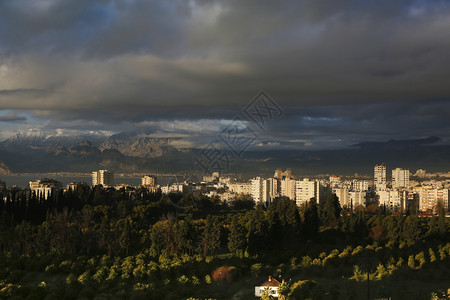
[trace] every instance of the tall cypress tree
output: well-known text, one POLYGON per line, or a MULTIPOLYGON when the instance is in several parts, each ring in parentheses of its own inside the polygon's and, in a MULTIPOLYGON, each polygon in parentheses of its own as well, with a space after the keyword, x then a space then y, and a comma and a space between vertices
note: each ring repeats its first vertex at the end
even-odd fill
POLYGON ((237 217, 234 217, 231 222, 229 230, 230 230, 230 232, 228 238, 228 249, 233 253, 243 255, 243 253, 246 248, 246 239, 245 228, 237 217))
POLYGON ((329 226, 337 226, 339 222, 339 217, 341 212, 341 208, 340 206, 338 197, 334 194, 330 194, 327 199, 323 208, 322 222, 326 225, 329 226))
POLYGON ((304 226, 304 230, 303 230, 305 234, 308 238, 312 238, 316 236, 319 228, 319 221, 320 223, 318 211, 317 202, 315 198, 311 198, 311 199, 307 204, 306 210, 305 211, 304 226))
POLYGON ((438 227, 439 235, 442 237, 444 237, 446 232, 446 228, 445 211, 443 204, 440 208, 439 212, 438 223, 438 227))
POLYGON ((130 226, 129 221, 127 218, 124 223, 124 225, 122 233, 119 241, 120 245, 125 251, 126 256, 128 256, 130 243, 131 243, 131 230, 130 226))

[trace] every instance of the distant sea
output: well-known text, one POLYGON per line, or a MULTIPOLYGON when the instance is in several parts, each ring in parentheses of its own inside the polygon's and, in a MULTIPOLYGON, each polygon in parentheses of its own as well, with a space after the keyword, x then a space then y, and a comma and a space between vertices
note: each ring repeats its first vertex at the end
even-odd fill
MULTIPOLYGON (((63 187, 72 182, 84 182, 91 186, 92 180, 91 176, 63 176, 59 175, 39 174, 18 174, 16 175, 0 175, 0 180, 4 181, 8 187, 15 186, 22 188, 29 187, 29 182, 34 181, 41 178, 50 178, 55 179, 63 183, 63 187)), ((141 177, 127 177, 115 176, 115 184, 123 184, 121 183, 137 186, 141 184, 141 177)), ((158 177, 158 184, 167 184, 172 178, 166 177, 158 177)))

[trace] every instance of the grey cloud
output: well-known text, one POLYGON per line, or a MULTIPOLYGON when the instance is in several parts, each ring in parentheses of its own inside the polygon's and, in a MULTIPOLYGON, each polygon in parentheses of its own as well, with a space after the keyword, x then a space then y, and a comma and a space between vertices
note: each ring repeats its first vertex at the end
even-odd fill
POLYGON ((182 39, 183 21, 189 10, 185 1, 119 1, 91 0, 69 1, 22 0, 10 1, 0 2, 0 18, 2 22, 0 29, 0 39, 3 45, 2 50, 8 54, 29 52, 30 47, 34 53, 50 54, 75 53, 90 57, 105 57, 127 53, 139 53, 151 51, 162 54, 169 50, 175 42, 182 39))
POLYGON ((17 115, 13 112, 10 112, 6 115, 0 116, 0 122, 10 122, 23 121, 27 120, 27 118, 23 116, 17 115))
POLYGON ((238 1, 185 4, 181 2, 83 2, 63 1, 42 9, 41 13, 31 16, 28 8, 7 1, 3 5, 7 13, 0 38, 3 42, 0 51, 6 53, 9 46, 15 45, 21 55, 12 55, 3 65, 24 75, 10 81, 12 86, 54 90, 52 94, 38 99, 23 97, 16 102, 17 107, 50 109, 56 105, 63 109, 75 109, 77 105, 83 109, 137 107, 208 106, 241 105, 258 90, 264 89, 279 95, 279 101, 285 104, 310 105, 312 100, 315 104, 374 103, 380 101, 398 101, 448 97, 450 92, 446 79, 450 74, 447 66, 450 62, 447 54, 450 50, 449 17, 450 6, 444 2, 386 1, 377 2, 339 1, 328 3, 313 1, 275 3, 271 1, 238 1), (43 52, 22 43, 15 44, 10 40, 8 27, 20 21, 28 20, 17 28, 23 40, 42 41, 43 52), (70 29, 85 37, 84 41, 62 49, 56 44, 73 39, 70 29), (48 31, 56 35, 48 37, 48 31))
MULTIPOLYGON (((248 125, 259 135, 257 143, 270 144, 279 143, 281 148, 304 149, 330 149, 348 147, 353 144, 368 140, 377 141, 383 141, 391 139, 398 139, 421 138, 433 135, 446 139, 450 138, 450 122, 447 115, 450 108, 450 103, 446 101, 430 101, 426 103, 417 103, 413 105, 409 102, 391 103, 344 105, 306 107, 284 106, 285 114, 279 119, 269 121, 264 132, 249 120, 248 125)), ((68 117, 65 111, 54 113, 43 112, 34 114, 32 118, 52 118, 46 129, 69 128, 75 131, 98 130, 106 130, 114 132, 144 130, 151 133, 156 137, 180 137, 193 144, 204 145, 210 141, 217 138, 218 134, 228 125, 235 116, 245 117, 240 109, 232 110, 217 110, 202 107, 196 110, 196 117, 187 117, 180 113, 174 115, 171 110, 157 109, 137 112, 131 111, 127 118, 122 117, 127 113, 120 114, 109 111, 89 111, 89 115, 82 116, 83 110, 68 117), (60 116, 55 120, 54 115, 60 116)))
POLYGON ((49 90, 37 89, 33 89, 20 88, 16 89, 12 89, 4 90, 0 90, 0 96, 15 96, 19 95, 20 96, 27 95, 31 95, 34 97, 39 97, 40 95, 49 94, 50 91, 49 90))
POLYGON ((221 119, 233 119, 261 88, 266 90, 284 107, 290 107, 284 119, 272 124, 267 133, 270 139, 278 135, 285 140, 357 140, 369 136, 375 139, 383 139, 387 136, 445 135, 449 128, 447 112, 450 89, 448 84, 450 59, 450 4, 446 1, 281 1, 56 1, 46 2, 37 0, 32 3, 27 1, 1 1, 0 6, 0 109, 20 109, 33 111, 35 119, 50 120, 50 127, 92 128, 132 128, 147 121, 221 119))

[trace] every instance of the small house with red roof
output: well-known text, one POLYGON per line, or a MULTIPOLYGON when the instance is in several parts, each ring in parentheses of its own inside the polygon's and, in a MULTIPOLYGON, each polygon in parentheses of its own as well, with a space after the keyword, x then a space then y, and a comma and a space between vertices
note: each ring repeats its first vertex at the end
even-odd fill
POLYGON ((269 276, 267 280, 259 286, 255 286, 255 296, 260 298, 263 293, 263 291, 269 291, 269 292, 272 296, 276 298, 280 296, 279 295, 278 290, 281 283, 277 280, 271 276, 269 276))

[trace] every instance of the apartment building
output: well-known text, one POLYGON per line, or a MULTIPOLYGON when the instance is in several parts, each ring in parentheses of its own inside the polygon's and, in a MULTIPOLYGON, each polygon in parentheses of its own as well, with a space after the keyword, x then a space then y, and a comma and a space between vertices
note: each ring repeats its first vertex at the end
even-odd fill
POLYGON ((92 186, 101 185, 105 187, 110 187, 114 186, 114 173, 107 170, 98 170, 100 171, 96 171, 92 172, 92 186))
POLYGON ((409 177, 410 179, 410 174, 409 170, 405 170, 400 168, 395 168, 397 169, 392 170, 392 188, 395 189, 409 188, 410 186, 409 177))
POLYGON ((62 183, 54 179, 46 178, 42 178, 44 179, 39 179, 35 181, 31 181, 29 182, 29 186, 32 192, 36 193, 37 196, 46 199, 52 195, 53 193, 57 193, 58 191, 62 189, 62 183))

